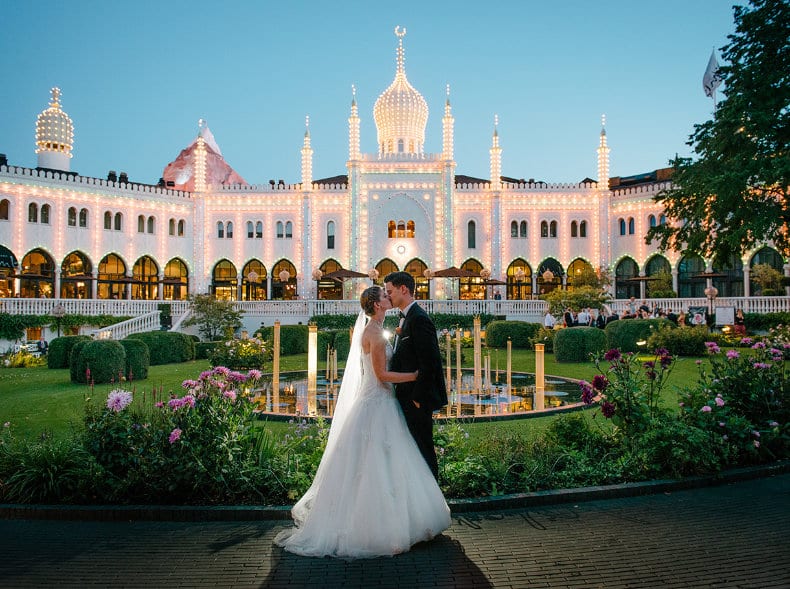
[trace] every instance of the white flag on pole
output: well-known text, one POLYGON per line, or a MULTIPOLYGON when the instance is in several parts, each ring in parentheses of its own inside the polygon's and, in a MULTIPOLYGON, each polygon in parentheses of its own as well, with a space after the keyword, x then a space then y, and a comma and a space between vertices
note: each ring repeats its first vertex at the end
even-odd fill
POLYGON ((706 97, 713 97, 716 89, 722 82, 722 78, 719 72, 719 65, 715 55, 715 50, 713 50, 703 77, 703 87, 706 97))

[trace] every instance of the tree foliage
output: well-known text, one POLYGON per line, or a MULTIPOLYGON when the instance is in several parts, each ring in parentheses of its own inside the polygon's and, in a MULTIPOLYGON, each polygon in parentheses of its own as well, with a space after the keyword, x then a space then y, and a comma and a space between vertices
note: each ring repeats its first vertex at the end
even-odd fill
POLYGON ((241 318, 243 312, 235 309, 233 302, 218 300, 207 294, 198 294, 190 297, 190 306, 191 316, 182 324, 186 326, 197 325, 200 333, 203 337, 211 341, 219 339, 232 333, 242 325, 241 318))
POLYGON ((666 215, 674 222, 652 228, 647 234, 647 244, 658 239, 661 249, 687 249, 709 257, 727 258, 732 254, 737 255, 771 239, 784 256, 790 256, 790 208, 788 203, 790 178, 790 4, 786 0, 749 0, 749 6, 734 6, 735 33, 728 36, 729 43, 720 50, 726 63, 719 70, 724 83, 726 96, 719 104, 713 119, 697 125, 688 142, 698 157, 674 159, 673 187, 658 194, 654 200, 664 206, 666 215))

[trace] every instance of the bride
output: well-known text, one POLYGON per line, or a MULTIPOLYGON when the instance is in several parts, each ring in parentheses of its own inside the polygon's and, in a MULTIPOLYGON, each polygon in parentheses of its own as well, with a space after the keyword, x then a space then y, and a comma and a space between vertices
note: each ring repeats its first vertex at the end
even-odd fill
POLYGON ((408 551, 413 544, 430 539, 450 526, 450 512, 441 491, 410 433, 390 383, 416 381, 417 372, 403 373, 387 371, 387 363, 393 352, 382 328, 385 312, 393 307, 383 288, 373 285, 361 294, 362 311, 357 320, 326 448, 312 485, 292 509, 295 526, 278 534, 274 541, 286 550, 300 555, 360 558, 393 555, 408 551))

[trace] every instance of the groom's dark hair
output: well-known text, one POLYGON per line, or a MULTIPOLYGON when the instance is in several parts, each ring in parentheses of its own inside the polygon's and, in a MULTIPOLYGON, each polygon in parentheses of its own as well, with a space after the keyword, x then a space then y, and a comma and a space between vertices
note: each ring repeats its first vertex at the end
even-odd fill
POLYGON ((394 287, 406 286, 412 296, 414 295, 415 287, 415 280, 411 274, 403 271, 398 271, 387 274, 384 279, 384 283, 391 283, 394 287))

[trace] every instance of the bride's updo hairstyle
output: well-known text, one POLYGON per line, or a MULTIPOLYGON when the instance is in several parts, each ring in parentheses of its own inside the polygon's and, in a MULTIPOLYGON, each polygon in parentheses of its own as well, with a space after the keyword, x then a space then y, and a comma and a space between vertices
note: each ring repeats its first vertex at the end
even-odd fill
POLYGON ((364 290, 360 298, 361 307, 366 315, 371 316, 376 312, 374 307, 375 303, 380 302, 380 299, 382 290, 380 286, 374 285, 364 290))

